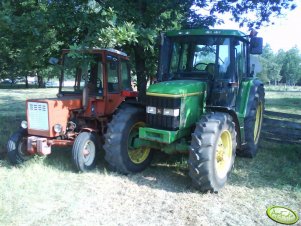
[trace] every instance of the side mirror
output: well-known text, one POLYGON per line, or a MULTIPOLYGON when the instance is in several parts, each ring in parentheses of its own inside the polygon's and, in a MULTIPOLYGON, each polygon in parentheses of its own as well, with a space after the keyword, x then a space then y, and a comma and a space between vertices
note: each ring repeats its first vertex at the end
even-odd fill
POLYGON ((55 65, 59 63, 59 59, 52 57, 51 57, 48 62, 53 65, 55 65))
POLYGON ((252 37, 250 41, 250 54, 262 54, 263 48, 263 39, 260 37, 252 37))

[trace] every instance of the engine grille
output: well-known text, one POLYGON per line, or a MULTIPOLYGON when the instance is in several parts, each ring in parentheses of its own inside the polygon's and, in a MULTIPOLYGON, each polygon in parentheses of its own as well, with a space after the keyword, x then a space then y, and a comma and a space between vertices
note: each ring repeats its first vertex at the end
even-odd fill
POLYGON ((157 114, 147 114, 146 120, 146 124, 150 127, 158 129, 173 130, 178 130, 179 128, 180 120, 180 116, 176 117, 163 115, 163 110, 164 108, 175 109, 180 109, 181 103, 181 98, 158 97, 156 97, 158 96, 147 96, 146 99, 146 105, 148 106, 152 106, 157 108, 157 114))
POLYGON ((49 130, 48 115, 48 107, 47 103, 32 102, 28 102, 27 110, 28 112, 28 121, 29 129, 38 130, 49 130))

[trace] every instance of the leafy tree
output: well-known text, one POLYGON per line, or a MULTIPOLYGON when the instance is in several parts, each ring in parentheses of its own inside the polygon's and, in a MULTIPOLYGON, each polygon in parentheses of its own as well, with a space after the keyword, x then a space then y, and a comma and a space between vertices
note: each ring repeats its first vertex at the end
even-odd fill
POLYGON ((292 48, 286 52, 284 56, 282 56, 282 65, 280 73, 283 78, 284 78, 283 81, 289 85, 293 85, 293 86, 297 83, 300 78, 301 80, 301 58, 299 50, 297 47, 294 47, 292 48))
POLYGON ((3 51, 0 53, 1 71, 1 77, 9 77, 13 80, 17 77, 31 74, 38 75, 39 86, 43 86, 43 76, 51 77, 51 71, 48 62, 49 57, 53 55, 58 55, 62 48, 70 48, 70 46, 81 48, 93 47, 100 46, 100 47, 115 46, 125 42, 130 43, 136 41, 135 37, 135 33, 131 31, 133 25, 130 23, 124 23, 117 27, 115 26, 116 16, 111 8, 103 8, 101 4, 90 0, 67 0, 63 1, 57 0, 28 0, 24 1, 10 1, 0 2, 0 36, 0 46, 3 51))
POLYGON ((268 45, 264 46, 263 52, 262 54, 259 58, 262 65, 262 70, 259 74, 258 76, 265 82, 268 82, 270 85, 270 82, 274 82, 274 85, 278 85, 277 84, 281 79, 280 73, 281 65, 277 60, 276 56, 273 52, 270 46, 271 45, 266 44, 268 45))
POLYGON ((59 46, 55 38, 56 30, 49 26, 47 15, 47 8, 45 4, 32 0, 26 1, 10 1, 2 2, 0 6, 2 24, 0 31, 2 38, 0 42, 0 46, 4 47, 4 53, 1 57, 1 60, 6 61, 3 67, 2 75, 8 75, 13 81, 18 77, 30 74, 38 74, 39 70, 45 67, 48 58, 54 49, 58 49, 59 46))
POLYGON ((234 20, 241 24, 251 27, 259 27, 265 23, 270 23, 270 18, 282 14, 285 9, 293 9, 295 5, 293 0, 268 0, 262 1, 256 0, 209 0, 157 0, 151 1, 143 0, 46 0, 2 0, 0 4, 0 46, 1 50, 0 57, 0 76, 9 76, 14 77, 32 73, 47 77, 48 58, 52 55, 57 55, 61 48, 78 47, 115 47, 124 49, 131 54, 138 81, 138 89, 144 93, 146 85, 147 77, 155 76, 158 50, 156 45, 160 32, 172 29, 205 27, 223 22, 219 18, 219 14, 227 12, 231 13, 234 20), (246 17, 250 12, 253 17, 246 17))

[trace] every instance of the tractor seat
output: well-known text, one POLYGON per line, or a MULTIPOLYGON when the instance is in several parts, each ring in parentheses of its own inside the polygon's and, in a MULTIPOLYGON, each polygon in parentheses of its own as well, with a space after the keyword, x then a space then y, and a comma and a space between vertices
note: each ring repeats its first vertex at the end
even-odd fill
POLYGON ((211 63, 207 64, 207 65, 205 69, 205 72, 206 70, 209 74, 214 75, 215 73, 215 64, 214 63, 211 63))

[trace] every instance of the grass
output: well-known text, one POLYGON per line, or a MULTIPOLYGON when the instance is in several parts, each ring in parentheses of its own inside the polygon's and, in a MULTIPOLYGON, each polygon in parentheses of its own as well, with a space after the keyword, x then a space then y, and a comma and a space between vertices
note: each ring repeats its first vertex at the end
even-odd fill
POLYGON ((274 111, 278 112, 294 114, 298 114, 301 115, 301 91, 299 92, 292 92, 272 91, 268 91, 266 97, 266 101, 265 106, 266 110, 274 111))
MULTIPOLYGON (((301 146, 294 145, 276 144, 261 140, 260 149, 255 159, 236 158, 235 166, 225 187, 217 194, 202 194, 193 188, 188 175, 187 156, 178 155, 168 156, 161 153, 156 153, 152 166, 143 172, 126 176, 117 174, 110 171, 102 158, 98 160, 97 168, 90 173, 76 173, 73 169, 70 150, 55 149, 52 155, 45 158, 37 157, 18 167, 11 166, 6 159, 0 160, 0 225, 150 225, 277 225, 266 216, 266 210, 269 205, 276 205, 287 206, 301 214, 301 146)), ((0 90, 0 152, 4 150, 7 139, 10 133, 16 129, 24 116, 24 99, 56 95, 56 89, 31 89, 29 90, 0 90)), ((301 111, 301 105, 292 106, 294 110, 285 109, 291 106, 281 98, 297 98, 293 101, 300 101, 301 97, 292 97, 290 92, 282 92, 277 94, 272 91, 266 91, 267 109, 284 110, 296 113, 301 111)))
POLYGON ((265 90, 268 91, 273 91, 290 92, 300 92, 301 90, 301 86, 288 86, 284 84, 281 84, 276 86, 274 85, 265 85, 265 90))

